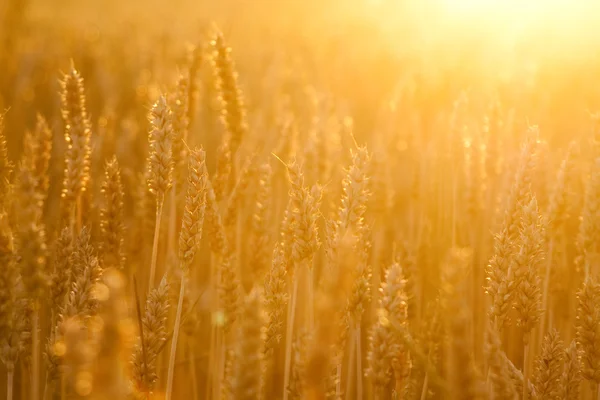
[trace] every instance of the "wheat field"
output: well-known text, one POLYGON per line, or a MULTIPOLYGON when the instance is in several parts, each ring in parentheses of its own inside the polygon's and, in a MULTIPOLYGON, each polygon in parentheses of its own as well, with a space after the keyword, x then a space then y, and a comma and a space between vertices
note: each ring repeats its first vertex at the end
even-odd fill
POLYGON ((600 43, 593 30, 600 22, 600 8, 587 1, 531 1, 527 10, 515 2, 459 0, 305 0, 140 1, 3 0, 0 9, 0 398, 41 400, 90 399, 284 399, 512 399, 600 399, 600 43))

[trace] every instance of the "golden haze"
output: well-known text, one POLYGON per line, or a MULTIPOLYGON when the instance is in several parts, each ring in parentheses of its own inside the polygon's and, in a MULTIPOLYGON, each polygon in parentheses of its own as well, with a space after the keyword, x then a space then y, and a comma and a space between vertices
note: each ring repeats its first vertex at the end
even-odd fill
POLYGON ((0 6, 0 393, 8 399, 494 399, 600 399, 600 58, 600 5, 591 0, 362 0, 78 1, 6 0, 0 6))

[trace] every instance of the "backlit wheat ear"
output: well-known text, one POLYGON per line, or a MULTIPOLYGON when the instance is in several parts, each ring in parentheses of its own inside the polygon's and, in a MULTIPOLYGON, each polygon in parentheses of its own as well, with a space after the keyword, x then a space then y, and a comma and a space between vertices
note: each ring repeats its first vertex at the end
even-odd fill
POLYGON ((564 355, 564 350, 563 343, 557 331, 554 330, 546 335, 542 347, 542 352, 536 363, 536 370, 533 378, 536 389, 536 393, 542 398, 561 398, 560 381, 563 373, 564 355))
POLYGON ((188 85, 189 87, 188 77, 180 75, 177 81, 176 87, 170 101, 170 107, 172 111, 172 139, 171 137, 172 146, 173 182, 175 195, 179 196, 182 192, 185 179, 185 169, 187 157, 187 150, 184 141, 188 136, 189 125, 187 103, 188 85))
POLYGON ((247 129, 245 111, 242 96, 237 81, 237 73, 231 55, 231 48, 227 47, 221 34, 218 33, 211 43, 213 50, 213 64, 219 97, 222 109, 222 118, 226 131, 229 136, 229 140, 232 157, 233 158, 237 152, 240 145, 246 134, 247 129))
POLYGON ((265 350, 269 354, 277 345, 282 339, 285 315, 285 311, 289 298, 286 279, 286 271, 282 253, 278 245, 273 252, 273 260, 270 269, 265 278, 264 284, 265 302, 265 307, 268 314, 268 325, 265 350))
POLYGON ((202 234, 206 204, 206 199, 208 187, 208 178, 206 174, 205 161, 205 154, 204 150, 200 148, 192 151, 189 156, 188 175, 188 186, 185 206, 179 242, 179 259, 183 269, 187 270, 192 262, 198 247, 202 234))
POLYGON ((534 127, 530 129, 529 137, 525 142, 521 150, 518 168, 510 192, 500 232, 495 236, 494 247, 494 254, 486 270, 487 274, 486 292, 492 297, 491 315, 497 328, 501 328, 507 316, 515 289, 514 269, 511 269, 510 255, 513 251, 514 242, 519 238, 520 214, 521 208, 526 201, 531 188, 531 177, 535 166, 536 138, 538 134, 538 129, 534 127))
POLYGON ((49 185, 49 170, 51 158, 52 146, 52 132, 46 120, 42 115, 38 114, 36 118, 36 124, 34 134, 35 145, 34 150, 35 150, 33 158, 34 174, 36 177, 37 186, 36 187, 38 194, 42 202, 45 202, 48 195, 49 185))
MULTIPOLYGON (((403 349, 398 337, 394 334, 390 319, 400 324, 406 324, 407 301, 404 289, 405 282, 400 264, 394 264, 387 269, 385 281, 380 288, 381 294, 376 322, 370 333, 369 340, 369 348, 367 357, 368 363, 367 374, 372 382, 375 399, 382 399, 388 396, 387 391, 394 373, 393 366, 401 367, 399 357, 403 357, 403 349)), ((400 368, 397 373, 404 373, 400 368)))
POLYGON ((72 259, 72 285, 65 305, 61 313, 61 320, 64 321, 72 317, 77 317, 84 318, 95 314, 97 307, 97 301, 94 293, 95 287, 102 275, 102 268, 100 264, 94 248, 91 243, 91 234, 88 228, 84 227, 77 238, 74 245, 72 259))
POLYGON ((10 228, 7 214, 0 211, 0 263, 2 267, 0 270, 0 340, 6 339, 11 326, 11 315, 13 311, 13 304, 15 300, 15 289, 17 278, 16 254, 15 253, 13 233, 10 228))
POLYGON ((83 79, 72 63, 70 68, 61 81, 61 107, 62 115, 65 125, 65 137, 67 145, 67 150, 65 156, 65 169, 62 193, 64 215, 70 222, 71 227, 76 222, 81 225, 81 196, 87 189, 90 181, 91 125, 86 109, 86 103, 83 83, 83 79))
POLYGON ((574 339, 565 351, 565 363, 561 378, 561 392, 560 394, 561 398, 568 400, 576 400, 580 398, 580 387, 582 378, 581 373, 580 353, 579 352, 576 341, 574 339))
POLYGON ((263 298, 261 292, 255 287, 246 297, 243 304, 240 316, 240 323, 238 328, 237 349, 237 354, 238 360, 235 367, 233 385, 234 397, 237 399, 256 399, 261 397, 262 393, 264 361, 265 329, 264 321, 263 298))
POLYGON ((158 378, 158 372, 157 365, 159 355, 164 346, 164 343, 167 339, 167 330, 166 326, 169 307, 169 285, 165 277, 163 278, 157 288, 152 289, 148 296, 144 313, 142 319, 142 327, 143 331, 135 346, 132 358, 132 378, 136 391, 147 396, 154 391, 156 382, 158 378), (143 336, 143 344, 141 341, 143 336))
POLYGON ((188 168, 188 188, 179 242, 179 260, 182 274, 181 278, 178 304, 176 312, 175 327, 172 341, 167 381, 167 389, 166 398, 170 398, 172 391, 175 358, 183 304, 185 293, 185 283, 188 273, 201 239, 206 205, 206 200, 208 185, 208 179, 205 166, 205 152, 201 149, 197 149, 192 151, 189 157, 188 168))
POLYGON ((578 298, 577 321, 577 345, 581 352, 581 375, 586 379, 592 382, 597 386, 600 382, 600 337, 596 334, 597 328, 600 323, 600 286, 595 277, 588 277, 584 282, 582 287, 577 294, 578 298))
POLYGON ((52 317, 51 326, 54 327, 56 323, 56 317, 65 304, 66 298, 70 291, 72 279, 72 267, 73 239, 69 228, 64 228, 54 244, 53 255, 53 271, 51 275, 50 289, 51 301, 51 307, 52 317))
POLYGON ((105 266, 111 266, 122 270, 124 266, 124 237, 123 214, 123 199, 124 195, 120 169, 116 156, 105 164, 104 179, 101 190, 105 200, 100 212, 100 226, 102 237, 102 249, 105 266))
POLYGON ((6 135, 4 131, 4 119, 5 117, 3 113, 0 113, 0 197, 0 206, 4 206, 8 198, 11 175, 14 167, 8 157, 8 151, 6 139, 6 135))
POLYGON ((583 265, 584 272, 586 277, 598 271, 594 269, 600 259, 600 248, 598 244, 600 241, 600 218, 597 217, 600 213, 600 181, 600 157, 593 162, 592 171, 585 190, 584 202, 578 236, 577 237, 577 246, 579 254, 578 261, 580 265, 583 265))
POLYGON ((539 213, 536 199, 532 198, 529 203, 523 205, 521 217, 520 236, 518 243, 518 253, 513 262, 514 280, 518 282, 515 298, 515 308, 518 314, 517 321, 523 328, 527 345, 528 336, 541 317, 541 282, 537 271, 539 266, 544 258, 544 222, 539 213))
POLYGON ((498 398, 514 399, 518 397, 517 389, 514 382, 511 378, 508 366, 505 359, 505 355, 501 347, 500 339, 496 330, 492 327, 488 327, 486 349, 489 366, 489 375, 494 396, 498 398))
POLYGON ((252 249, 249 267, 255 280, 261 280, 269 267, 269 259, 272 252, 271 237, 269 225, 269 217, 271 213, 269 208, 272 203, 271 199, 272 191, 271 183, 272 177, 272 170, 270 164, 266 163, 259 168, 257 185, 258 185, 255 201, 254 212, 252 216, 251 247, 252 249))
POLYGON ((149 176, 148 185, 151 191, 156 197, 157 207, 161 205, 164 200, 167 191, 172 185, 172 141, 172 113, 167 103, 165 95, 161 95, 152 107, 149 117, 151 127, 149 135, 149 155, 148 160, 149 176))
POLYGON ((153 288, 155 276, 158 252, 160 229, 166 193, 172 184, 172 172, 173 168, 172 159, 172 114, 170 109, 167 104, 166 97, 162 94, 153 106, 149 116, 151 127, 149 135, 149 153, 147 165, 148 165, 148 186, 151 193, 155 196, 156 202, 156 214, 154 236, 149 277, 149 288, 153 288))
POLYGON ((368 172, 371 156, 365 147, 358 147, 352 154, 352 165, 348 168, 346 177, 343 181, 343 192, 339 214, 340 225, 338 234, 343 235, 348 226, 352 225, 361 224, 363 218, 370 193, 369 188, 369 179, 368 172))

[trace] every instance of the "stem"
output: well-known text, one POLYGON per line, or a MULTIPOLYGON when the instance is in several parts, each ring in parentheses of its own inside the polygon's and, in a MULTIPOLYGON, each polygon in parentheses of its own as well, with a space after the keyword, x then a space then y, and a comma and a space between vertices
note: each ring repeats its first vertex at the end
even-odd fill
POLYGON ((13 394, 14 374, 14 366, 8 366, 7 377, 7 400, 12 400, 13 398, 13 394))
POLYGON ((214 350, 216 347, 216 329, 214 324, 212 320, 213 316, 211 311, 211 324, 210 343, 209 356, 207 374, 207 379, 205 391, 205 399, 210 399, 210 393, 211 385, 214 379, 214 375, 212 371, 214 363, 214 350))
POLYGON ((60 390, 61 388, 61 400, 66 400, 66 379, 64 371, 62 374, 61 372, 60 390))
POLYGON ((552 238, 550 239, 548 255, 546 266, 543 291, 543 297, 542 310, 544 310, 544 313, 541 319, 541 324, 539 332, 538 344, 542 343, 544 337, 546 325, 546 320, 548 317, 549 312, 548 301, 549 284, 550 282, 551 268, 553 253, 554 239, 552 238))
POLYGON ((296 305, 296 300, 298 288, 298 280, 297 275, 294 275, 293 281, 293 286, 292 297, 288 307, 288 316, 286 334, 286 345, 285 362, 284 379, 283 396, 283 400, 288 400, 288 393, 287 388, 289 384, 291 364, 292 342, 293 342, 292 338, 293 334, 294 320, 296 305))
POLYGON ((523 400, 527 400, 528 398, 529 372, 529 344, 527 338, 526 339, 526 343, 524 346, 524 355, 523 370, 523 374, 524 378, 522 388, 522 398, 523 400))
MULTIPOLYGON (((136 306, 138 325, 139 330, 140 334, 140 339, 142 350, 142 359, 144 367, 147 368, 147 356, 146 345, 144 337, 143 325, 141 313, 141 309, 138 292, 137 285, 137 281, 134 275, 133 280, 133 286, 136 306)), ((148 390, 145 394, 146 400, 149 396, 148 390)))
POLYGON ((421 400, 425 400, 427 398, 428 388, 428 372, 426 372, 425 375, 422 389, 421 394, 421 400))
MULTIPOLYGON (((226 334, 222 331, 221 337, 221 341, 219 361, 218 377, 217 390, 215 397, 217 400, 223 392, 223 385, 227 385, 226 367, 227 361, 227 351, 226 334)), ((224 387, 227 388, 227 386, 224 387)))
POLYGON ((308 299, 308 305, 309 327, 309 332, 313 332, 315 324, 314 313, 314 267, 311 267, 311 263, 308 263, 308 294, 309 298, 308 299))
POLYGON ((167 379, 167 387, 165 395, 165 400, 170 400, 171 398, 173 383, 175 361, 176 355, 177 343, 180 327, 181 316, 183 304, 185 279, 185 273, 182 273, 179 297, 176 315, 174 331, 171 345, 171 349, 169 361, 169 365, 167 379))
POLYGON ((355 340, 355 334, 354 329, 350 328, 350 335, 349 340, 350 350, 347 367, 346 385, 346 389, 345 398, 349 400, 351 395, 352 385, 353 379, 353 371, 355 368, 355 353, 356 347, 354 342, 355 340))
POLYGON ((37 302, 34 305, 32 320, 32 369, 32 381, 31 396, 32 400, 39 400, 39 305, 37 302))
POLYGON ((160 228, 164 198, 160 197, 157 201, 157 208, 154 234, 152 254, 148 291, 154 286, 154 282, 156 267, 158 248, 160 228))
POLYGON ((221 350, 223 346, 222 344, 223 338, 223 332, 218 326, 215 331, 216 339, 215 337, 214 359, 214 363, 213 370, 214 368, 213 376, 213 380, 212 397, 217 400, 220 396, 221 384, 221 364, 222 354, 221 350))
MULTIPOLYGON (((190 370, 192 382, 192 394, 193 394, 192 398, 195 400, 199 399, 198 394, 198 387, 196 369, 196 357, 193 356, 189 358, 190 362, 190 370)), ((195 354, 194 350, 194 346, 192 340, 189 340, 189 350, 191 355, 195 354)))
POLYGON ((214 320, 216 311, 218 304, 218 291, 212 291, 217 288, 217 281, 216 258, 213 252, 211 253, 210 262, 209 291, 211 292, 210 303, 210 324, 211 328, 210 335, 210 341, 209 356, 207 374, 207 382, 205 390, 205 399, 210 399, 211 385, 214 385, 216 377, 213 371, 213 367, 215 363, 215 354, 217 347, 217 328, 214 320))
POLYGON ((342 361, 337 362, 336 375, 336 394, 335 398, 338 399, 341 397, 341 385, 342 371, 341 373, 342 367, 342 361))
POLYGON ((77 198, 76 203, 76 223, 77 231, 79 232, 82 228, 82 194, 80 193, 77 198))
MULTIPOLYGON (((174 180, 171 192, 171 196, 169 207, 169 220, 167 244, 167 254, 169 258, 174 254, 175 250, 176 225, 177 221, 176 196, 176 183, 174 180)), ((171 265, 168 263, 167 268, 171 265)))
POLYGON ((357 365, 356 363, 357 371, 357 377, 356 375, 357 386, 356 390, 358 399, 363 399, 363 392, 362 381, 363 377, 362 368, 362 362, 361 339, 361 325, 359 321, 356 326, 355 333, 356 353, 356 357, 357 365))
POLYGON ((48 378, 48 373, 46 373, 46 375, 44 387, 43 395, 42 399, 45 400, 47 399, 49 387, 48 378))

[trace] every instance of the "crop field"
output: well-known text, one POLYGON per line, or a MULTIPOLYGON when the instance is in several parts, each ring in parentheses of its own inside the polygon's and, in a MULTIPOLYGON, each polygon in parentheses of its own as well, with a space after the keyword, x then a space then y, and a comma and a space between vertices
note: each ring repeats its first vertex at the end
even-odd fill
POLYGON ((449 399, 600 400, 600 34, 600 6, 591 0, 128 0, 1 0, 0 11, 0 399, 180 400, 351 400, 449 399))

